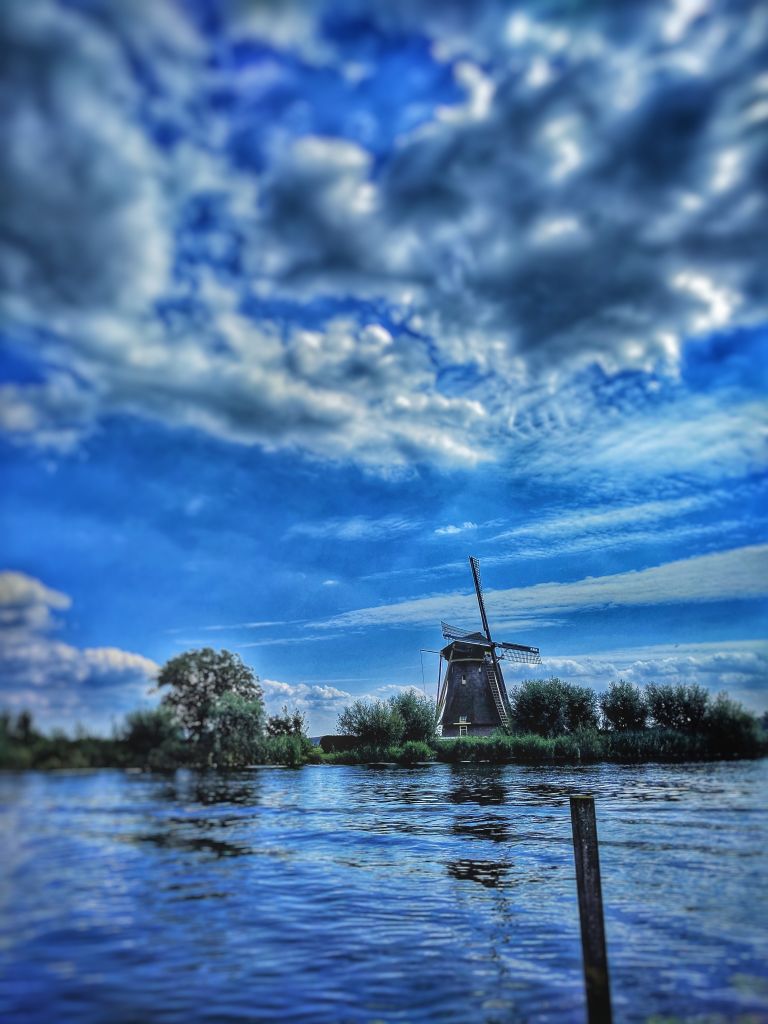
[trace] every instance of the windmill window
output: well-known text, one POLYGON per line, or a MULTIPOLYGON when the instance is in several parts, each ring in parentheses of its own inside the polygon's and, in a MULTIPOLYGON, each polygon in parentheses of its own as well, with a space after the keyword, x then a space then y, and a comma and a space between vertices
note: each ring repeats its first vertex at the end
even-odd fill
POLYGON ((459 723, 462 724, 467 724, 467 717, 466 715, 462 715, 460 716, 459 717, 459 723))
POLYGON ((461 683, 462 685, 466 685, 467 681, 466 673, 462 673, 461 678, 461 683))

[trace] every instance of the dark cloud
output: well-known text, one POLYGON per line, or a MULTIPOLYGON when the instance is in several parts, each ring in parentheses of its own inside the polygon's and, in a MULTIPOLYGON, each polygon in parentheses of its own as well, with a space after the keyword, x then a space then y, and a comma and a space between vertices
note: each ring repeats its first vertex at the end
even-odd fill
POLYGON ((674 381, 688 340, 764 319, 768 80, 764 74, 768 30, 761 4, 679 5, 536 5, 511 11, 501 4, 234 4, 212 29, 209 19, 186 20, 172 4, 95 4, 96 16, 46 3, 32 6, 13 0, 0 17, 8 68, 0 97, 9 143, 1 154, 0 282, 12 331, 39 328, 46 357, 75 373, 6 392, 3 422, 8 431, 46 443, 70 444, 93 419, 116 410, 195 427, 233 441, 302 449, 315 455, 385 465, 424 461, 463 464, 502 454, 537 423, 544 443, 559 429, 545 408, 568 404, 566 428, 584 430, 599 419, 602 391, 577 376, 594 365, 610 377, 629 371, 674 381), (388 129, 370 151, 340 113, 337 128, 322 116, 322 100, 309 96, 302 116, 283 116, 324 67, 348 84, 332 93, 335 102, 381 109, 393 101, 368 83, 377 57, 397 53, 423 73, 417 118, 402 93, 403 122, 388 108, 388 129), (246 120, 261 136, 258 161, 241 161, 231 142, 246 120), (345 307, 343 316, 289 314, 326 301, 345 307), (446 106, 445 73, 466 100, 446 106), (291 71, 289 107, 278 104, 279 82, 291 71))

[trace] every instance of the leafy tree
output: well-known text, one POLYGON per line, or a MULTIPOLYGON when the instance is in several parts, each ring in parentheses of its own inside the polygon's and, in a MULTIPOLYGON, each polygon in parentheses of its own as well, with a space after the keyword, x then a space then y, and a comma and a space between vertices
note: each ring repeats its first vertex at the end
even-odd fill
POLYGON ((256 763, 262 760, 264 745, 264 708, 261 699, 248 699, 230 690, 217 698, 210 712, 210 728, 206 738, 209 760, 218 766, 233 767, 256 763))
POLYGON ((357 699, 338 716, 338 728, 342 734, 355 736, 365 744, 380 746, 386 746, 398 743, 402 738, 405 728, 405 723, 399 711, 392 707, 390 703, 379 700, 371 701, 357 699))
POLYGON ((158 689, 168 688, 162 698, 162 704, 173 711, 181 724, 193 741, 199 741, 210 728, 212 715, 218 699, 226 694, 233 694, 248 702, 262 702, 262 691, 257 677, 250 668, 243 663, 239 656, 224 650, 217 652, 210 648, 184 652, 165 663, 158 676, 158 689))
POLYGON ((650 683, 646 685, 646 700, 650 714, 655 724, 660 727, 685 732, 703 732, 709 703, 709 693, 705 688, 697 684, 679 685, 659 685, 650 683))
POLYGON ((270 716, 266 723, 266 732, 269 737, 288 736, 300 736, 306 734, 306 720, 304 714, 297 708, 290 712, 287 705, 283 705, 280 713, 270 716))
POLYGON ((518 731, 534 733, 546 737, 551 737, 572 733, 578 729, 596 728, 598 724, 596 694, 588 687, 580 687, 554 677, 547 680, 528 680, 513 689, 510 696, 513 722, 518 731))
POLYGON ((436 729, 436 706, 433 700, 412 690, 408 690, 389 698, 389 705, 393 712, 400 715, 404 723, 404 730, 401 738, 403 742, 415 741, 420 742, 427 742, 434 737, 436 729))
POLYGON ((623 731, 640 730, 646 727, 649 712, 643 693, 639 687, 623 680, 610 684, 607 691, 601 695, 599 701, 601 710, 608 727, 616 731, 623 731))
POLYGON ((177 747, 181 739, 182 730, 173 710, 165 705, 150 709, 140 709, 130 713, 126 717, 125 724, 119 737, 122 741, 133 759, 146 759, 152 751, 172 747, 177 747))
POLYGON ((765 742, 761 742, 759 719, 749 712, 738 702, 729 698, 726 693, 719 693, 713 702, 708 706, 705 719, 705 726, 713 751, 721 757, 746 756, 755 756, 762 751, 765 742))

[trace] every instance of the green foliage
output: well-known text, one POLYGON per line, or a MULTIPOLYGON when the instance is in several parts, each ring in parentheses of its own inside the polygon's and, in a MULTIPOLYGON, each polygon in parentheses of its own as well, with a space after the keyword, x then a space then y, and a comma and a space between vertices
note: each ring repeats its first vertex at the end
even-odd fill
POLYGON ((408 690, 389 698, 388 704, 393 715, 399 715, 402 719, 404 726, 401 738, 405 744, 411 741, 426 743, 435 736, 437 718, 435 701, 412 690, 408 690))
POLYGON ((206 754, 205 761, 221 767, 239 767, 261 762, 264 755, 264 708, 261 699, 249 699, 236 692, 226 692, 216 699, 209 713, 209 728, 200 744, 206 754))
POLYGON ((306 718, 297 708, 290 712, 287 705, 283 706, 280 713, 269 717, 266 724, 266 731, 268 737, 293 736, 300 736, 306 732, 306 718))
POLYGON ((610 684, 606 692, 601 695, 599 701, 604 720, 607 728, 619 731, 635 731, 643 729, 646 725, 648 719, 649 711, 644 695, 639 687, 623 680, 610 684))
POLYGON ((709 700, 708 690, 698 684, 678 685, 659 685, 651 683, 646 685, 646 701, 650 715, 655 725, 662 728, 694 733, 702 731, 706 719, 709 700))
POLYGON ((321 759, 319 749, 315 747, 306 735, 293 733, 272 736, 267 738, 264 744, 263 752, 264 762, 268 764, 278 764, 293 767, 298 767, 306 763, 319 763, 321 759))
POLYGON ((511 706, 513 723, 517 731, 538 734, 545 737, 551 737, 569 734, 580 728, 597 727, 597 698, 594 692, 586 687, 579 687, 554 677, 547 680, 528 680, 511 691, 511 706))
POLYGON ((400 713, 387 702, 378 700, 374 701, 356 700, 338 716, 338 727, 341 734, 354 736, 360 740, 362 745, 369 745, 385 747, 397 743, 403 738, 405 723, 400 713))
POLYGON ((360 739, 362 745, 385 747, 402 744, 409 741, 426 742, 434 738, 436 726, 436 706, 433 700, 409 690, 393 696, 386 701, 356 700, 339 715, 338 726, 340 733, 360 739))
POLYGON ((761 733, 759 721, 756 716, 750 713, 738 702, 729 698, 726 693, 720 693, 708 707, 705 722, 705 728, 709 741, 710 748, 715 756, 725 758, 758 756, 768 745, 761 733))
POLYGON ((426 742, 419 740, 406 740, 401 747, 397 747, 390 751, 392 759, 403 765, 410 765, 434 760, 434 752, 431 746, 426 742))
POLYGON ((128 714, 123 727, 118 735, 124 746, 131 763, 141 766, 146 762, 151 752, 157 749, 171 747, 178 748, 182 735, 182 730, 172 710, 167 707, 161 706, 153 709, 140 709, 128 714))
POLYGON ((225 694, 233 694, 247 702, 261 702, 262 692, 257 677, 250 668, 243 664, 239 656, 224 650, 217 652, 210 648, 186 652, 168 661, 161 670, 158 679, 158 689, 168 688, 162 698, 163 705, 172 710, 192 741, 199 741, 208 730, 217 700, 225 694))

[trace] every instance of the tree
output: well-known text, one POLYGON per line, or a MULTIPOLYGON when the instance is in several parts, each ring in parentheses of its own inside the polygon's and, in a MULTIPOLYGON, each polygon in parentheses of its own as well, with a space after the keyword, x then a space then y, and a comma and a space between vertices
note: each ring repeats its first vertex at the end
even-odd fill
POLYGON ((600 696, 600 706, 607 726, 616 731, 636 731, 645 728, 649 712, 643 693, 639 687, 623 680, 609 684, 608 690, 600 696))
POLYGON ((206 739, 210 747, 210 761, 219 766, 236 767, 255 763, 263 759, 264 709, 261 699, 250 700, 234 692, 230 691, 219 697, 214 703, 211 713, 211 727, 206 739))
POLYGON ((339 715, 338 726, 341 734, 355 736, 364 744, 379 746, 387 746, 401 741, 405 728, 405 723, 401 714, 387 702, 379 701, 356 700, 339 715))
POLYGON ((390 698, 389 703, 391 709, 400 715, 404 723, 404 729, 402 737, 403 742, 416 741, 427 742, 435 737, 436 725, 436 706, 433 700, 412 690, 407 690, 390 698))
POLYGON ((660 685, 651 683, 646 685, 646 700, 651 716, 657 726, 684 732, 699 733, 704 731, 709 702, 709 692, 699 684, 677 685, 664 684, 660 685))
POLYGON ((305 734, 306 728, 306 718, 296 707, 291 713, 287 705, 283 705, 281 712, 269 717, 266 724, 267 735, 271 737, 284 736, 299 736, 305 734))
POLYGON ((158 679, 158 689, 168 688, 162 698, 162 705, 173 710, 179 721, 192 740, 199 741, 210 728, 212 716, 217 700, 225 694, 233 694, 248 702, 261 702, 263 693, 257 677, 250 668, 243 663, 239 656, 224 650, 218 652, 208 648, 186 652, 171 659, 161 669, 158 679))
POLYGON ((125 724, 119 737, 132 757, 145 760, 152 751, 173 745, 177 745, 181 738, 181 728, 172 709, 166 706, 161 706, 156 708, 135 710, 126 716, 125 724))
POLYGON ((511 692, 512 717, 518 731, 536 733, 543 736, 553 737, 571 733, 581 728, 597 728, 597 698, 595 693, 587 687, 580 687, 554 677, 547 680, 527 680, 511 692))

